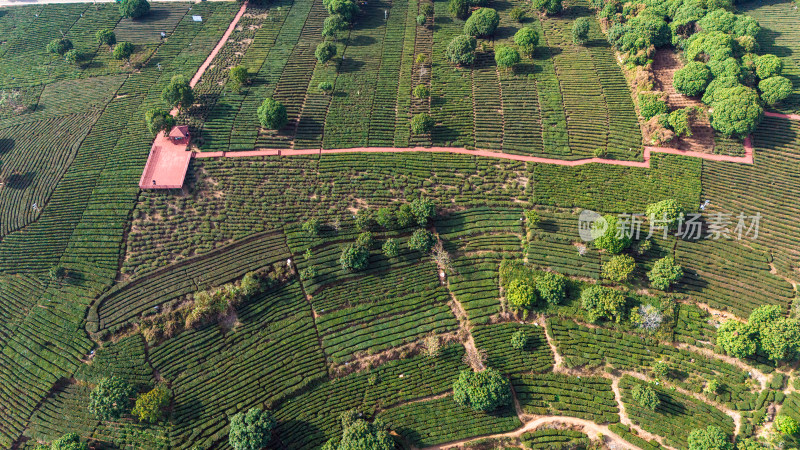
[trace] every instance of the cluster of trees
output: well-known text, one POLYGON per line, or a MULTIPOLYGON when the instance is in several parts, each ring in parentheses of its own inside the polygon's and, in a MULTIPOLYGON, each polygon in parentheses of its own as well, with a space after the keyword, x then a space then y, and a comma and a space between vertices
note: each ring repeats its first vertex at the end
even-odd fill
MULTIPOLYGON (((171 107, 176 107, 180 110, 184 110, 190 107, 194 102, 195 98, 193 90, 188 79, 182 75, 175 75, 171 79, 168 85, 163 88, 161 95, 161 99, 171 107)), ((155 136, 162 131, 167 131, 176 125, 176 120, 171 114, 161 108, 156 107, 149 110, 145 113, 145 122, 149 131, 155 136)))
POLYGON ((322 450, 358 450, 362 449, 379 450, 393 450, 395 447, 395 442, 391 437, 389 431, 388 426, 379 419, 371 423, 365 420, 361 414, 354 410, 350 410, 342 413, 340 417, 342 428, 342 435, 338 438, 332 438, 323 445, 322 450))
POLYGON ((497 370, 489 368, 479 372, 468 370, 461 371, 458 378, 453 384, 454 398, 455 402, 461 405, 470 407, 477 411, 489 412, 511 404, 512 399, 509 381, 497 370))
POLYGON ((717 344, 725 353, 738 358, 745 358, 760 352, 773 361, 780 361, 796 357, 800 348, 800 321, 784 316, 779 305, 766 305, 755 309, 750 315, 746 323, 733 320, 726 321, 717 331, 717 344))
POLYGON ((531 310, 542 302, 553 305, 560 304, 566 298, 566 277, 560 274, 552 272, 545 272, 538 277, 525 279, 521 278, 511 280, 505 288, 505 296, 508 303, 511 308, 517 310, 531 310))
POLYGON ((39 445, 35 447, 35 450, 87 450, 87 445, 81 442, 80 437, 77 433, 69 433, 64 435, 60 438, 54 441, 49 445, 39 445))
POLYGON ((137 390, 122 378, 115 376, 110 376, 102 379, 90 393, 89 411, 101 420, 115 420, 130 412, 137 416, 141 422, 154 423, 163 420, 171 399, 171 392, 165 385, 158 385, 148 392, 142 393, 135 399, 135 406, 131 409, 131 398, 137 390))

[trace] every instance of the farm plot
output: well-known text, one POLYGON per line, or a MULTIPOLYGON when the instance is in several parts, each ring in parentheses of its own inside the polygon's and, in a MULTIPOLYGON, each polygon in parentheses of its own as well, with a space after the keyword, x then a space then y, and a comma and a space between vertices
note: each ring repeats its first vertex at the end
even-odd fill
POLYGON ((665 438, 666 444, 678 448, 687 448, 687 436, 692 429, 703 428, 709 425, 715 425, 721 428, 729 435, 733 433, 734 429, 733 419, 716 408, 712 406, 681 394, 652 384, 660 399, 660 404, 655 411, 641 407, 632 397, 631 389, 638 384, 644 383, 630 376, 623 376, 620 383, 625 410, 631 420, 645 430, 665 438))
POLYGON ((581 448, 581 446, 589 446, 591 441, 587 434, 577 431, 566 429, 549 429, 545 428, 531 432, 524 433, 520 438, 525 448, 534 450, 541 449, 566 448, 581 448))
POLYGON ((549 372, 554 364, 552 353, 547 343, 543 328, 539 326, 513 323, 500 324, 475 327, 471 331, 477 347, 486 351, 487 358, 485 362, 486 366, 497 369, 506 374, 533 373, 549 372), (523 331, 526 338, 525 346, 519 351, 511 346, 512 334, 523 331))
POLYGON ((600 278, 601 258, 599 251, 593 246, 582 242, 578 233, 578 218, 576 214, 553 212, 540 212, 540 223, 529 231, 529 240, 526 253, 529 262, 537 266, 552 269, 559 273, 596 279, 600 278))
POLYGON ((82 382, 96 384, 104 377, 115 375, 123 378, 130 384, 141 388, 150 386, 154 384, 154 375, 151 367, 147 364, 144 338, 139 334, 134 334, 120 339, 115 342, 106 343, 102 348, 98 349, 89 364, 81 365, 74 377, 82 382))
POLYGON ((550 374, 522 375, 511 379, 520 404, 525 413, 540 415, 562 415, 576 417, 600 423, 614 423, 619 422, 618 408, 611 386, 611 379, 596 377, 576 377, 552 373, 550 374))
MULTIPOLYGON (((114 29, 118 41, 126 41, 136 44, 148 44, 157 43, 162 40, 161 32, 165 32, 174 29, 187 13, 193 4, 185 1, 184 3, 156 3, 151 5, 150 12, 145 16, 139 19, 135 20, 128 18, 122 18, 114 29)), ((208 17, 201 16, 203 21, 207 21, 208 17)), ((195 26, 202 27, 202 23, 196 23, 195 26)))

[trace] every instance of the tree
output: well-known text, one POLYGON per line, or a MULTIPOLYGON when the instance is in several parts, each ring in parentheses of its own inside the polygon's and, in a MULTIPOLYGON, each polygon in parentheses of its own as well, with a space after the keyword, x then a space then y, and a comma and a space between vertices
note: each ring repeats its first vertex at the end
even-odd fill
POLYGON ((535 288, 522 280, 516 279, 510 282, 506 290, 506 298, 510 307, 517 310, 526 309, 531 309, 537 302, 537 296, 535 288))
POLYGON ((653 388, 649 385, 637 384, 632 391, 632 397, 638 402, 640 406, 651 410, 655 410, 659 406, 660 402, 659 396, 653 388))
POLYGON ((676 136, 692 136, 690 108, 680 108, 682 109, 677 109, 671 112, 668 117, 668 121, 669 125, 675 133, 676 136))
MULTIPOLYGON (((596 238, 594 242, 596 248, 605 250, 612 254, 618 254, 630 246, 631 240, 628 234, 620 233, 618 229, 618 220, 616 216, 610 215, 603 216, 603 217, 606 228, 602 235, 596 238)), ((595 221, 595 227, 602 227, 601 221, 595 221)))
POLYGON ((51 41, 47 44, 46 49, 49 53, 56 54, 60 56, 64 55, 73 48, 73 44, 70 39, 64 38, 58 38, 51 41))
POLYGON ((714 425, 710 425, 704 429, 696 429, 691 431, 688 437, 688 446, 689 450, 733 450, 733 445, 729 442, 727 434, 719 427, 714 425))
POLYGON ((598 285, 593 285, 583 289, 581 293, 581 304, 583 309, 587 312, 587 316, 590 321, 595 322, 604 319, 608 320, 615 319, 618 323, 622 320, 625 297, 620 291, 610 288, 598 285))
POLYGON ((782 317, 781 307, 778 305, 762 305, 752 311, 748 319, 748 324, 752 326, 755 330, 759 331, 782 317))
POLYGON ((763 80, 771 77, 780 75, 784 64, 780 58, 772 54, 766 54, 758 57, 755 61, 756 76, 763 80))
POLYGON ((317 86, 319 90, 324 92, 325 93, 330 93, 333 89, 333 84, 329 81, 322 81, 317 86))
POLYGON ((562 303, 566 296, 566 292, 567 278, 559 273, 545 272, 537 279, 535 285, 539 298, 547 302, 548 304, 555 305, 562 303))
POLYGON ((118 419, 123 414, 129 411, 130 398, 134 391, 132 387, 124 380, 115 376, 102 379, 90 394, 89 411, 97 416, 100 420, 118 419))
POLYGON ((410 204, 406 203, 401 204, 397 211, 396 216, 397 224, 399 228, 405 228, 411 225, 415 220, 413 212, 410 204))
POLYGON ((743 86, 719 89, 714 95, 714 99, 711 105, 711 124, 713 128, 728 136, 746 136, 753 132, 763 117, 763 109, 760 103, 760 98, 754 90, 743 86))
POLYGON ((362 231, 357 237, 356 241, 356 245, 367 249, 371 249, 373 245, 374 241, 371 231, 362 231))
POLYGON ((553 15, 557 14, 563 10, 562 0, 533 0, 533 4, 534 8, 549 15, 553 15))
POLYGON ((310 236, 314 237, 318 236, 321 228, 321 224, 319 219, 311 217, 302 224, 302 230, 310 236))
POLYGON ((573 42, 577 45, 584 45, 588 41, 590 26, 589 18, 581 17, 576 19, 573 25, 572 30, 572 34, 573 42))
POLYGON ((247 68, 240 65, 238 65, 231 68, 229 73, 229 77, 235 88, 238 92, 241 88, 241 87, 249 83, 249 74, 247 68))
POLYGON ((701 62, 696 61, 692 61, 682 68, 675 71, 673 77, 673 85, 676 90, 681 93, 690 96, 698 96, 702 94, 712 79, 711 72, 707 65, 701 62))
POLYGON ((655 377, 660 378, 666 378, 669 372, 669 368, 666 362, 662 361, 656 361, 652 367, 652 371, 655 377))
POLYGON ((777 104, 789 97, 792 93, 792 82, 788 79, 782 76, 775 76, 759 81, 758 88, 761 92, 761 98, 765 104, 772 106, 777 104))
POLYGON ((433 118, 427 113, 418 113, 412 117, 410 124, 411 130, 413 134, 418 135, 426 134, 431 132, 435 124, 433 118))
POLYGON ((53 450, 86 450, 88 445, 81 443, 80 436, 76 433, 67 433, 55 441, 51 443, 50 447, 42 446, 42 450, 48 449, 53 450))
POLYGON ((336 45, 330 42, 323 42, 318 44, 315 51, 315 55, 318 61, 324 64, 331 60, 337 53, 337 49, 336 45))
POLYGON ((640 328, 648 332, 653 332, 659 328, 663 321, 663 315, 660 309, 651 304, 641 305, 631 313, 631 323, 640 328))
POLYGON ((475 57, 474 53, 477 45, 477 41, 474 37, 465 35, 459 35, 452 39, 446 49, 446 53, 445 55, 448 61, 457 65, 468 65, 473 63, 475 57))
POLYGON ((413 90, 413 96, 419 99, 428 98, 430 95, 430 89, 427 85, 423 84, 418 84, 413 90))
POLYGON ((539 35, 535 29, 531 27, 525 27, 518 30, 514 36, 514 42, 522 51, 522 52, 530 57, 532 57, 539 42, 539 35))
POLYGON ((162 385, 159 385, 150 391, 140 395, 136 400, 132 413, 138 417, 140 421, 144 422, 153 423, 159 422, 164 416, 164 409, 170 405, 171 394, 168 388, 162 385))
POLYGON ((267 129, 277 130, 283 128, 288 122, 288 116, 286 108, 283 104, 271 98, 265 98, 260 107, 258 108, 257 113, 259 120, 262 126, 267 129))
POLYGON ((800 424, 793 418, 789 416, 785 415, 778 415, 774 421, 774 425, 777 430, 781 433, 787 435, 794 435, 800 432, 800 424))
POLYGON ((733 46, 733 39, 731 35, 717 31, 701 32, 693 34, 686 43, 685 57, 690 61, 698 60, 706 62, 713 60, 723 60, 732 57, 734 53, 733 46))
POLYGON ((754 354, 757 349, 757 343, 756 339, 757 335, 756 329, 752 325, 734 320, 728 320, 721 325, 717 332, 716 339, 717 345, 719 345, 726 354, 739 358, 745 358, 754 354))
POLYGON ((329 37, 335 40, 338 39, 339 34, 343 32, 347 29, 348 24, 340 14, 336 14, 330 16, 326 18, 323 25, 322 34, 323 37, 329 37))
POLYGON ((122 0, 119 6, 120 15, 127 18, 136 19, 141 17, 148 13, 150 9, 150 3, 146 0, 122 0))
POLYGON ((464 26, 464 34, 476 37, 487 37, 493 35, 499 24, 499 16, 496 10, 489 8, 479 8, 468 18, 464 26))
POLYGON ((769 358, 774 361, 784 360, 795 356, 800 345, 800 325, 797 320, 784 317, 779 318, 760 329, 760 347, 769 358))
POLYGON ((434 235, 428 231, 423 229, 417 229, 412 234, 408 241, 409 248, 423 253, 428 253, 435 244, 436 243, 436 239, 434 235))
POLYGON ((435 202, 427 197, 419 197, 410 203, 411 210, 418 225, 421 226, 427 226, 428 222, 436 215, 436 209, 435 202))
POLYGON ((182 109, 187 108, 193 104, 194 100, 194 94, 187 78, 182 75, 174 75, 171 79, 168 85, 163 89, 161 97, 168 105, 182 109))
POLYGON ((120 42, 114 46, 112 54, 113 58, 117 60, 129 59, 135 50, 135 46, 129 42, 120 42))
POLYGON ((635 268, 635 262, 634 258, 628 255, 616 255, 602 265, 602 277, 617 282, 624 282, 629 279, 635 268))
POLYGON ((653 268, 647 274, 651 287, 662 290, 668 289, 669 287, 683 276, 683 270, 681 266, 677 264, 672 256, 667 256, 653 263, 653 268))
POLYGON ((385 229, 389 230, 394 228, 396 224, 395 216, 391 208, 387 207, 382 207, 377 210, 375 217, 375 220, 377 224, 385 229))
POLYGON ((671 229, 675 228, 681 215, 684 211, 683 207, 673 198, 669 198, 658 202, 649 204, 646 208, 646 214, 651 220, 662 221, 666 221, 663 225, 667 226, 671 229))
POLYGON ((75 49, 70 49, 72 50, 67 51, 64 56, 66 61, 73 64, 78 64, 83 61, 85 57, 83 53, 75 49))
POLYGON ((451 14, 455 17, 459 19, 465 19, 469 16, 470 6, 470 0, 448 0, 448 9, 451 14))
POLYGON ((638 95, 640 113, 645 120, 649 120, 657 115, 667 113, 669 110, 668 106, 664 99, 658 94, 651 92, 643 92, 638 95))
POLYGON ((420 14, 416 16, 416 22, 418 26, 424 26, 427 20, 426 16, 424 14, 420 14))
POLYGON ((393 258, 397 257, 399 249, 398 245, 395 239, 390 238, 385 241, 382 247, 382 251, 387 258, 393 258))
POLYGON ((275 426, 276 422, 269 411, 266 411, 259 408, 251 408, 245 413, 240 412, 230 417, 229 435, 228 438, 229 444, 236 450, 259 450, 268 445, 272 437, 272 430, 275 426))
POLYGON ((419 11, 426 16, 433 16, 434 12, 434 8, 432 4, 428 3, 424 3, 419 7, 419 11))
POLYGON ((324 0, 323 3, 330 15, 340 15, 345 22, 352 23, 359 11, 358 5, 351 0, 324 0))
POLYGON ((55 265, 49 269, 49 278, 55 281, 59 281, 64 279, 67 273, 66 269, 60 265, 55 265))
POLYGON ((360 414, 353 410, 343 412, 340 416, 343 432, 338 445, 334 437, 321 448, 325 450, 393 450, 395 447, 394 442, 390 435, 387 426, 377 418, 374 423, 370 423, 360 417, 360 414))
POLYGON ((512 47, 498 45, 495 50, 495 60, 498 67, 506 69, 510 69, 521 61, 520 55, 517 50, 512 47))
POLYGON ((350 244, 344 247, 343 247, 340 255, 339 262, 343 270, 351 272, 365 269, 367 266, 369 255, 369 250, 361 246, 350 244))
POLYGON ((150 132, 155 136, 160 132, 170 130, 175 126, 176 122, 174 117, 159 108, 152 108, 145 113, 145 121, 150 132))
POLYGON ((511 403, 511 393, 508 380, 497 371, 491 368, 480 372, 475 372, 468 370, 461 371, 459 377, 453 385, 454 395, 455 402, 463 406, 468 406, 477 411, 489 412, 511 403))
POLYGON ((95 35, 98 45, 106 45, 112 47, 116 42, 116 38, 115 34, 112 30, 108 29, 102 29, 97 31, 95 35))
POLYGON ((528 340, 526 335, 524 331, 520 329, 513 333, 510 342, 513 349, 518 350, 523 350, 526 345, 528 340))
POLYGON ((704 391, 707 395, 716 395, 719 391, 721 386, 719 382, 716 378, 713 378, 708 381, 704 391))

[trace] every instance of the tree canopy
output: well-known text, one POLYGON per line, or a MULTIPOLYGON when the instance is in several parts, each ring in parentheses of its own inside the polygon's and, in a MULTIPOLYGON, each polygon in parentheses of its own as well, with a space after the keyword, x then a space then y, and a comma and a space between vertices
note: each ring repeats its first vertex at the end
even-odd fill
POLYGON ((566 296, 566 292, 567 278, 559 273, 545 272, 536 280, 535 287, 540 298, 550 304, 554 305, 562 303, 566 296))
POLYGON ((394 442, 389 433, 388 427, 381 420, 376 420, 372 423, 368 422, 362 418, 360 414, 354 410, 349 410, 344 412, 340 415, 340 419, 342 427, 342 435, 340 440, 333 438, 326 443, 321 450, 393 450, 395 446, 394 442))
POLYGON ((663 224, 672 229, 676 227, 681 216, 684 212, 683 207, 679 204, 677 200, 673 198, 669 198, 647 205, 646 210, 646 214, 648 217, 658 221, 666 220, 668 222, 663 224))
POLYGON ((417 229, 412 234, 408 241, 408 245, 410 249, 418 251, 422 253, 428 253, 432 249, 436 242, 436 237, 430 232, 424 229, 417 229))
POLYGON ((783 63, 781 59, 775 55, 771 54, 765 54, 755 58, 755 65, 756 75, 763 80, 775 76, 780 75, 783 68, 783 63))
POLYGON ((625 297, 620 291, 608 287, 597 285, 593 285, 583 289, 581 293, 581 302, 582 308, 586 311, 588 319, 593 322, 599 321, 600 319, 621 321, 624 313, 624 307, 626 302, 625 297))
POLYGON ((187 78, 182 75, 174 75, 171 79, 168 85, 163 89, 161 97, 168 105, 181 109, 185 109, 192 105, 194 101, 194 94, 187 78))
POLYGON ((705 63, 696 61, 692 61, 682 68, 675 71, 673 77, 673 86, 679 92, 689 96, 697 96, 702 95, 711 80, 711 71, 705 63))
POLYGON ((448 61, 454 64, 461 65, 468 65, 473 63, 475 57, 474 53, 478 43, 474 37, 465 35, 459 35, 451 40, 446 49, 445 55, 448 61))
POLYGON ((340 265, 344 270, 353 272, 362 270, 367 267, 369 256, 369 250, 365 247, 354 244, 350 244, 343 247, 340 256, 339 261, 340 265))
MULTIPOLYGON (((596 248, 605 250, 612 254, 618 254, 630 246, 631 240, 627 234, 619 232, 618 225, 618 217, 611 215, 605 215, 603 218, 607 227, 602 235, 601 235, 594 240, 594 244, 596 248)), ((594 223, 598 227, 602 226, 600 220, 594 223)))
POLYGON ((673 284, 683 276, 683 270, 681 266, 677 264, 672 256, 667 256, 655 262, 651 270, 647 275, 652 287, 657 289, 664 290, 668 289, 673 284))
POLYGON ((500 19, 497 11, 491 8, 479 8, 468 18, 464 26, 464 34, 476 37, 487 37, 493 35, 499 24, 500 19))
POLYGON ((129 59, 135 50, 135 46, 132 43, 124 41, 116 44, 113 49, 112 54, 113 58, 118 60, 129 59))
POLYGON ((342 15, 338 14, 334 14, 326 18, 323 25, 322 36, 325 37, 329 37, 333 39, 337 39, 340 33, 346 30, 348 24, 342 15))
POLYGON ((688 446, 689 450, 733 450, 733 446, 730 442, 727 434, 719 427, 714 425, 710 425, 704 429, 695 429, 690 432, 688 438, 688 446))
POLYGON ((251 408, 245 413, 240 412, 230 417, 230 421, 228 441, 231 446, 236 450, 259 450, 268 445, 272 436, 271 432, 276 423, 270 412, 259 408, 251 408))
POLYGON ((516 32, 514 36, 514 42, 521 50, 525 54, 532 57, 540 38, 538 33, 533 27, 523 27, 516 32))
POLYGON ((259 120, 262 126, 267 129, 276 130, 283 128, 288 122, 288 116, 286 108, 283 104, 271 98, 265 98, 260 107, 258 108, 257 113, 259 120))
POLYGON ((714 99, 711 105, 711 124, 714 129, 728 136, 744 137, 753 132, 760 122, 763 116, 763 111, 758 94, 752 89, 741 85, 735 87, 719 89, 714 95, 714 99))
POLYGON ((509 305, 513 309, 531 309, 537 303, 537 294, 534 287, 519 278, 511 281, 506 289, 506 299, 509 305))
POLYGON ((428 113, 419 113, 413 116, 411 120, 410 125, 412 133, 416 135, 420 135, 430 133, 433 129, 435 123, 432 117, 428 113))
POLYGON ((455 17, 462 20, 468 18, 471 4, 469 0, 448 0, 448 9, 451 14, 455 17))
POLYGON ((96 32, 95 36, 97 41, 99 45, 106 45, 110 47, 116 43, 116 35, 112 30, 108 29, 101 29, 96 32))
POLYGON ((511 403, 511 392, 508 380, 499 372, 490 368, 480 372, 475 372, 468 370, 461 371, 453 386, 454 394, 454 399, 458 404, 470 407, 478 411, 492 411, 511 403))
POLYGON ((495 60, 498 67, 508 69, 512 68, 522 60, 519 53, 515 48, 508 46, 497 46, 495 49, 495 60))
POLYGON ((176 122, 175 118, 165 111, 164 111, 159 108, 152 108, 145 113, 145 121, 149 130, 154 136, 163 131, 167 131, 171 129, 175 126, 176 122))
POLYGON ((145 16, 150 10, 150 3, 146 0, 122 0, 119 4, 119 11, 121 16, 128 18, 135 19, 145 16))
POLYGON ((101 420, 117 419, 129 411, 130 398, 133 394, 134 390, 126 381, 121 378, 112 375, 111 377, 103 378, 91 392, 90 396, 89 411, 97 416, 101 420))
POLYGON ((144 422, 153 423, 159 422, 164 416, 164 410, 170 405, 171 394, 170 390, 164 385, 159 385, 150 391, 142 394, 137 397, 132 413, 138 417, 140 421, 144 422))
POLYGON ((323 4, 331 16, 337 15, 341 16, 344 21, 352 23, 359 11, 358 5, 351 0, 323 0, 323 4))
POLYGON ((637 384, 632 390, 632 396, 639 404, 641 407, 653 410, 657 409, 660 403, 660 399, 657 393, 652 386, 644 384, 637 384))
POLYGON ((635 268, 635 262, 634 258, 628 255, 616 255, 602 264, 602 277, 609 280, 619 282, 624 282, 628 280, 632 274, 635 268))
POLYGON ((58 38, 51 41, 47 44, 46 49, 49 53, 56 54, 60 56, 64 55, 73 48, 73 44, 71 40, 66 38, 58 38))
POLYGON ((318 44, 315 51, 315 56, 320 63, 326 63, 336 56, 337 52, 337 48, 336 45, 330 42, 323 42, 318 44))
POLYGON ((584 17, 579 17, 581 18, 576 19, 573 25, 572 30, 572 34, 573 42, 577 45, 584 45, 588 40, 590 28, 590 23, 588 18, 584 17))
POLYGON ((788 79, 782 76, 773 76, 760 81, 757 88, 761 91, 761 98, 766 105, 774 106, 789 97, 792 93, 792 82, 788 79))
POLYGON ((245 66, 238 65, 231 68, 229 73, 230 75, 230 80, 234 86, 237 90, 249 82, 249 75, 248 70, 245 66))

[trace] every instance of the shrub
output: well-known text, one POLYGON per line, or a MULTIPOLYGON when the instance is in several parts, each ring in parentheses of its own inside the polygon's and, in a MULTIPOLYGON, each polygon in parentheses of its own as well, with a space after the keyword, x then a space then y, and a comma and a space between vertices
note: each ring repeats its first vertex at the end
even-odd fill
POLYGON ((792 93, 792 82, 787 78, 780 76, 774 76, 769 78, 764 79, 759 82, 758 87, 761 92, 761 98, 764 102, 766 104, 771 106, 779 103, 789 97, 792 93))
POLYGON ((476 37, 487 37, 493 35, 499 23, 499 16, 496 10, 489 8, 480 8, 473 12, 464 25, 464 34, 476 37))
POLYGON ((659 406, 660 402, 658 395, 652 387, 648 385, 637 384, 632 391, 632 397, 638 402, 640 406, 651 410, 655 410, 659 406))
POLYGON ((337 445, 337 438, 331 438, 322 448, 322 450, 359 450, 363 449, 378 450, 392 450, 395 448, 394 443, 385 424, 381 420, 376 420, 375 423, 370 423, 360 418, 360 414, 353 410, 343 412, 340 416, 342 428, 342 435, 337 445))
POLYGON ((427 85, 423 84, 420 84, 415 87, 413 91, 413 94, 415 97, 420 99, 427 98, 430 96, 430 89, 427 85))
POLYGON ((138 417, 140 421, 144 422, 153 423, 159 422, 164 416, 164 410, 170 405, 171 394, 168 388, 162 385, 159 385, 150 391, 141 395, 136 399, 135 406, 132 413, 138 417))
POLYGON ((714 425, 710 425, 704 429, 695 429, 690 432, 688 438, 688 446, 689 450, 733 450, 733 447, 724 431, 719 427, 714 425))
POLYGON ((583 289, 581 293, 581 304, 583 309, 587 312, 587 316, 590 321, 595 322, 604 319, 610 320, 614 318, 617 322, 621 322, 624 311, 625 297, 621 292, 614 289, 598 285, 593 285, 583 289))
POLYGON ((602 265, 602 276, 603 278, 618 282, 624 282, 629 279, 635 268, 635 261, 630 255, 616 255, 602 265))
POLYGON ((572 34, 573 42, 577 45, 584 45, 588 41, 590 26, 589 18, 581 17, 576 19, 573 25, 572 30, 572 34))
POLYGON ((318 84, 318 89, 326 93, 330 93, 333 89, 334 88, 333 84, 329 81, 323 81, 318 84))
POLYGON ((429 231, 422 229, 417 229, 412 234, 408 241, 409 248, 423 253, 428 253, 436 243, 436 237, 429 231))
POLYGON ((521 60, 520 56, 517 50, 512 47, 506 46, 497 46, 495 50, 495 60, 498 67, 508 69, 513 68, 514 65, 518 64, 521 60))
POLYGON ((154 136, 163 131, 167 131, 171 129, 175 126, 176 122, 174 117, 159 108, 152 108, 145 113, 145 121, 149 130, 154 136))
POLYGON ((506 290, 506 298, 510 307, 517 310, 526 309, 531 309, 536 304, 537 300, 536 291, 534 287, 521 280, 517 279, 510 282, 506 290))
POLYGON ((369 231, 365 231, 360 233, 357 237, 356 241, 356 245, 367 249, 371 249, 373 245, 374 240, 371 232, 369 231))
POLYGON ((451 14, 455 17, 461 19, 465 19, 469 16, 470 6, 470 0, 448 0, 448 9, 451 14))
POLYGON ((420 6, 419 11, 426 16, 432 16, 434 12, 434 9, 432 4, 428 3, 425 3, 420 6))
MULTIPOLYGON (((630 246, 631 240, 625 233, 620 234, 618 228, 618 217, 611 215, 607 215, 603 217, 607 226, 605 232, 594 240, 595 247, 599 249, 605 250, 612 254, 618 254, 630 246)), ((600 227, 601 225, 601 221, 595 222, 595 226, 600 227)))
MULTIPOLYGON (((193 104, 194 100, 194 94, 187 78, 182 75, 174 75, 171 79, 168 85, 162 91, 161 97, 168 105, 182 109, 187 108, 193 104)), ((119 46, 123 44, 118 44, 119 46)))
POLYGON ((526 11, 524 9, 515 6, 511 9, 509 13, 509 17, 513 20, 519 23, 520 23, 525 19, 526 15, 526 11))
POLYGON ((351 0, 323 0, 323 3, 330 15, 340 15, 345 22, 352 23, 359 11, 358 5, 351 0))
POLYGON ((520 329, 513 333, 511 339, 510 343, 512 348, 516 350, 522 350, 525 348, 528 339, 524 331, 520 329))
POLYGON ((129 59, 135 50, 135 46, 129 42, 120 42, 114 46, 112 54, 113 58, 117 60, 129 59))
POLYGON ((716 342, 726 354, 739 358, 745 358, 755 354, 757 347, 756 337, 757 337, 756 329, 749 324, 739 322, 735 320, 728 320, 721 325, 716 334, 716 342))
POLYGON ((276 423, 270 412, 257 408, 251 408, 245 413, 240 412, 230 417, 230 421, 228 443, 236 450, 258 450, 268 445, 272 437, 272 431, 276 423))
POLYGON ((545 272, 537 279, 535 286, 539 297, 548 303, 554 305, 562 303, 566 296, 566 292, 567 278, 559 273, 545 272))
POLYGON ((562 0, 533 0, 533 5, 535 9, 545 13, 549 15, 553 15, 557 14, 563 10, 563 4, 562 0))
POLYGON ((785 415, 779 415, 775 418, 774 423, 775 427, 780 433, 788 435, 793 435, 797 434, 800 430, 800 424, 793 418, 789 416, 785 415))
POLYGON ((475 37, 464 35, 454 37, 448 45, 446 51, 446 57, 449 62, 458 65, 468 65, 473 63, 475 56, 474 54, 477 44, 475 37))
POLYGON ((336 45, 330 42, 322 42, 317 45, 315 52, 315 56, 318 62, 325 64, 337 55, 337 49, 336 45))
POLYGON ((76 433, 67 433, 58 439, 52 442, 50 446, 39 446, 34 449, 36 450, 85 450, 88 448, 86 444, 81 443, 80 436, 76 433))
POLYGON ((229 74, 229 78, 236 88, 238 90, 249 82, 249 76, 247 68, 238 64, 237 66, 231 67, 229 74))
POLYGON ((89 411, 102 420, 118 419, 125 413, 129 411, 130 398, 135 390, 123 379, 112 375, 111 377, 103 378, 94 389, 90 393, 89 411))
POLYGON ((58 38, 51 41, 47 44, 46 49, 49 53, 56 54, 60 56, 64 55, 73 48, 73 44, 70 39, 64 38, 58 38))
POLYGON ((382 247, 382 251, 387 258, 393 258, 397 257, 399 248, 397 243, 395 239, 390 238, 385 241, 382 247))
POLYGON ((760 122, 763 116, 763 109, 760 103, 760 99, 755 90, 742 86, 720 89, 714 94, 714 99, 712 103, 711 124, 714 129, 728 136, 744 137, 753 132, 760 122))
POLYGON ((283 104, 271 98, 265 98, 257 111, 257 114, 260 122, 263 127, 268 129, 277 130, 283 128, 288 122, 288 116, 286 108, 283 104))
POLYGON ((334 14, 327 17, 324 21, 322 33, 322 37, 329 37, 335 40, 341 32, 345 31, 348 25, 343 16, 338 14, 334 14))
POLYGON ((653 220, 664 220, 668 221, 664 225, 673 228, 677 226, 679 218, 684 212, 683 208, 676 200, 672 198, 659 201, 659 202, 649 204, 646 208, 646 215, 653 220))
POLYGON ((366 248, 352 244, 343 247, 340 255, 339 262, 343 270, 352 272, 362 270, 367 267, 369 256, 369 252, 366 248))
POLYGON ((301 228, 305 232, 310 236, 315 237, 319 234, 321 227, 321 222, 316 218, 310 218, 303 223, 301 228))
POLYGON ((681 108, 671 112, 668 117, 668 123, 671 129, 675 132, 676 136, 692 136, 692 133, 690 121, 690 113, 688 108, 681 108))
POLYGON ((308 266, 300 271, 300 276, 301 280, 307 281, 308 280, 312 280, 317 276, 317 272, 316 268, 312 266, 308 266))
POLYGON ((719 381, 715 378, 713 378, 708 381, 704 391, 707 395, 714 395, 718 393, 721 387, 719 381))
POLYGON ((649 120, 657 115, 667 113, 669 109, 667 104, 662 97, 658 94, 650 92, 645 92, 638 95, 640 113, 644 118, 645 120, 649 120))
POLYGON ((699 96, 704 92, 711 80, 711 72, 707 65, 701 62, 696 61, 692 61, 682 68, 674 72, 673 79, 673 85, 676 90, 681 93, 690 96, 699 96))
POLYGON ((659 328, 663 321, 663 314, 658 308, 651 304, 645 304, 634 310, 631 316, 631 323, 636 326, 648 332, 654 332, 659 328))
POLYGON ((424 14, 420 14, 416 16, 416 22, 418 26, 423 26, 426 22, 427 19, 425 15, 424 14))
POLYGON ((528 227, 532 227, 537 226, 540 221, 540 218, 537 211, 533 209, 529 209, 524 211, 525 219, 528 227))
POLYGON ((666 378, 669 372, 669 368, 666 362, 662 361, 656 361, 652 367, 652 371, 655 377, 660 378, 666 378))
POLYGON ((539 34, 533 27, 524 27, 517 31, 514 37, 514 42, 522 51, 524 54, 532 57, 539 42, 539 34))
POLYGON ((123 17, 135 19, 142 17, 148 13, 150 9, 150 3, 146 0, 122 0, 119 5, 119 11, 121 16, 123 17))
POLYGON ((771 77, 780 75, 783 67, 783 63, 781 59, 772 54, 766 54, 758 57, 755 61, 755 67, 757 76, 763 80, 771 77))
POLYGON ((683 270, 681 266, 677 264, 672 256, 667 256, 654 263, 651 271, 647 274, 651 287, 662 290, 666 290, 673 284, 683 276, 683 270))
POLYGON ((472 407, 474 410, 487 412, 495 410, 503 406, 508 406, 511 402, 511 392, 508 380, 497 371, 493 369, 487 369, 480 372, 475 372, 467 370, 461 371, 459 377, 453 385, 454 395, 454 400, 460 405, 472 407))
POLYGON ((410 124, 412 133, 416 135, 420 135, 427 134, 431 132, 435 124, 433 118, 427 113, 418 113, 412 117, 410 124))
POLYGON ((410 203, 411 211, 416 221, 419 226, 426 226, 431 219, 435 216, 436 210, 435 202, 425 197, 419 197, 410 203))
POLYGON ((112 30, 108 29, 101 29, 96 32, 95 36, 97 41, 99 45, 106 45, 110 47, 116 43, 116 38, 115 34, 112 30))

